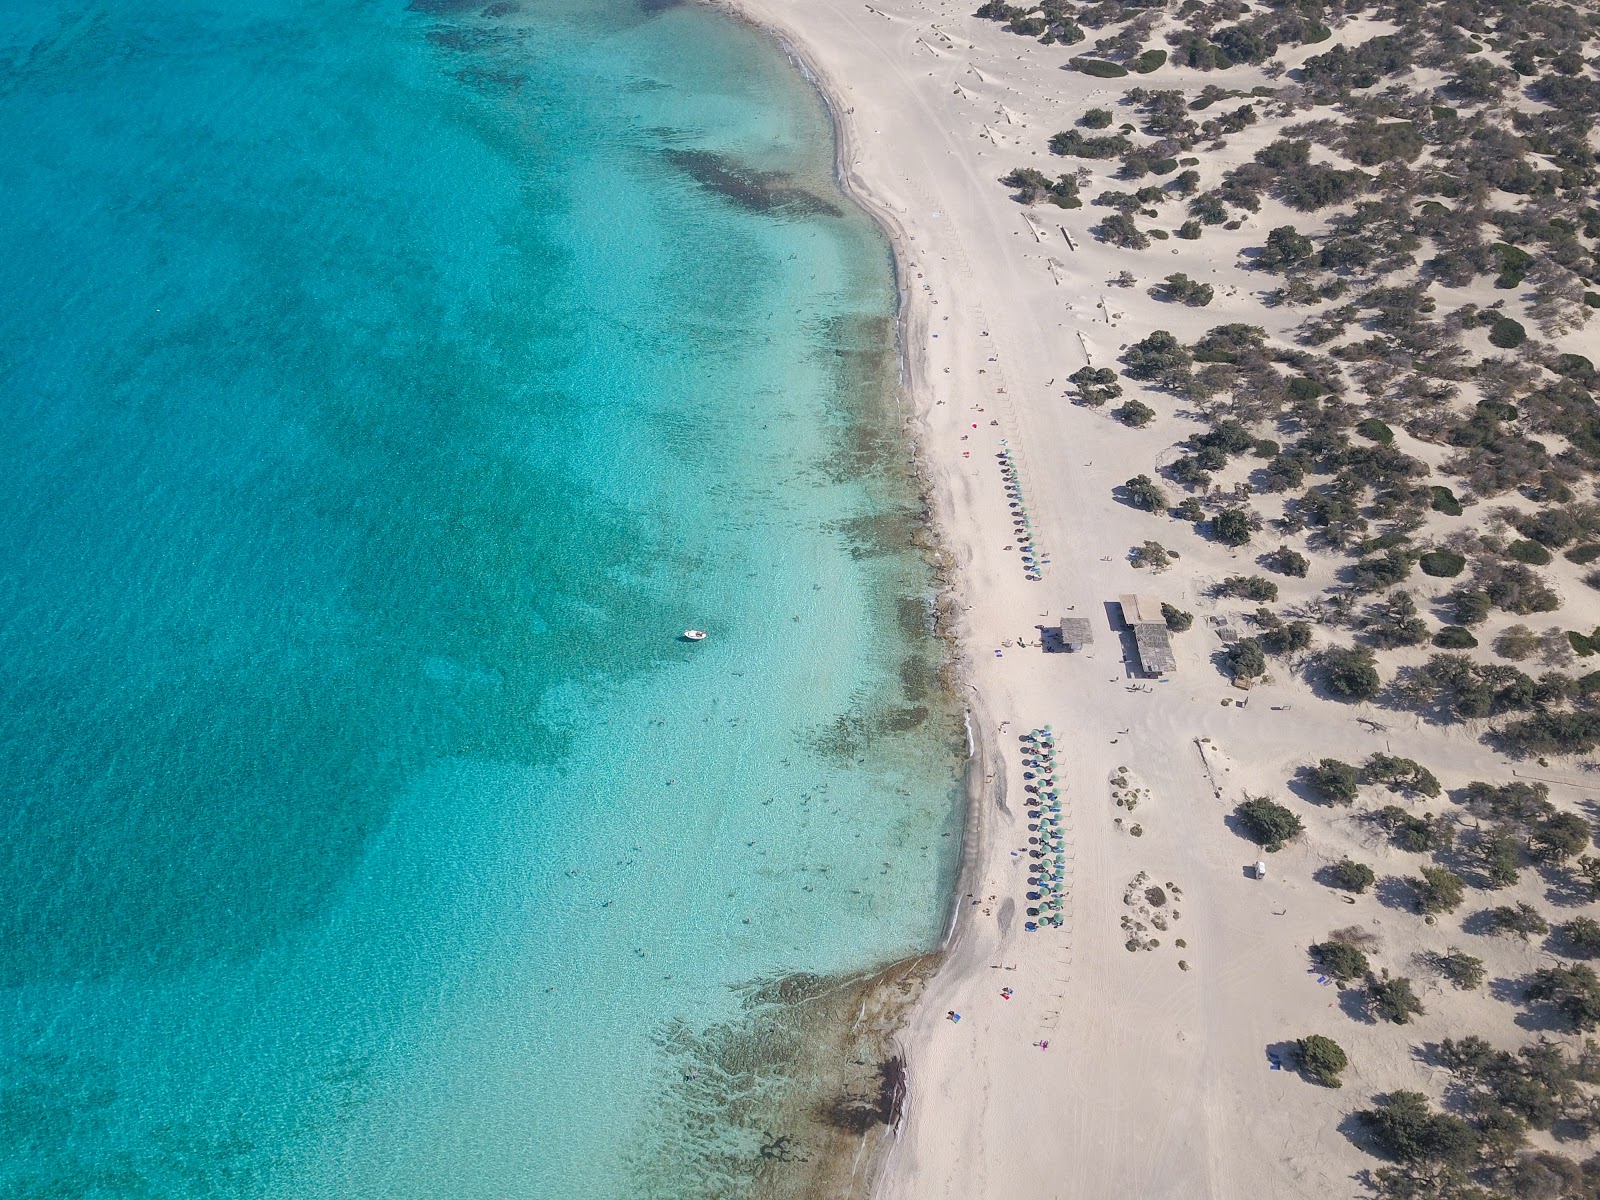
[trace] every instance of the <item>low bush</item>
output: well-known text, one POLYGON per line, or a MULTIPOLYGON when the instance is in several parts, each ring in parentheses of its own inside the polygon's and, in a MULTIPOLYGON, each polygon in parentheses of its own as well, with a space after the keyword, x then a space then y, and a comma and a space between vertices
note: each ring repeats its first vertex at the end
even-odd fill
POLYGON ((1410 881, 1418 906, 1423 913, 1432 914, 1453 912, 1464 900, 1464 885, 1461 878, 1445 867, 1420 867, 1419 877, 1410 881))
POLYGON ((1260 603, 1272 603, 1278 599, 1279 589, 1276 583, 1258 576, 1230 576, 1212 587, 1212 595, 1219 597, 1233 597, 1250 600, 1260 603))
POLYGON ((1465 627, 1457 625, 1447 625, 1440 628, 1433 637, 1432 644, 1445 649, 1470 649, 1479 646, 1478 639, 1465 627))
POLYGON ((1431 961, 1434 968, 1458 990, 1472 990, 1481 985, 1487 973, 1482 960, 1452 947, 1448 953, 1433 955, 1431 961))
POLYGON ((1212 521, 1212 533, 1217 540, 1229 546, 1240 546, 1249 542, 1253 533, 1248 513, 1241 508, 1227 508, 1216 514, 1212 521))
POLYGON ((1519 903, 1513 906, 1501 906, 1486 911, 1484 924, 1494 933, 1516 933, 1525 940, 1532 936, 1543 936, 1549 932, 1548 922, 1528 903, 1519 903))
POLYGON ((1600 979, 1590 967, 1582 963, 1564 967, 1546 967, 1535 972, 1525 994, 1530 999, 1551 1002, 1580 1032, 1590 1032, 1600 1025, 1600 979))
POLYGON ((1203 307, 1209 304, 1213 298, 1214 292, 1212 285, 1192 280, 1185 274, 1180 272, 1167 276, 1158 291, 1163 298, 1182 303, 1190 307, 1203 307))
POLYGON ((1356 767, 1337 759, 1323 758, 1315 765, 1304 769, 1304 784, 1318 799, 1330 804, 1350 805, 1359 795, 1360 773, 1356 767))
POLYGON ((1148 475, 1142 474, 1125 481, 1124 490, 1129 503, 1134 507, 1150 512, 1162 512, 1167 506, 1167 497, 1160 487, 1148 475))
POLYGON ((1369 866, 1346 858, 1328 868, 1329 878, 1334 887, 1360 894, 1365 893, 1376 881, 1376 875, 1369 866))
POLYGON ((1266 568, 1291 577, 1304 578, 1308 573, 1310 563, 1306 557, 1286 545, 1280 545, 1277 549, 1262 557, 1261 563, 1266 568))
POLYGON ((1309 1078, 1326 1087, 1337 1088, 1343 1086, 1338 1076, 1348 1065, 1348 1057, 1341 1047, 1331 1039, 1320 1035, 1312 1035, 1298 1040, 1296 1044, 1300 1067, 1309 1078))
POLYGON ((1303 831, 1303 823, 1293 812, 1268 798, 1250 798, 1236 807, 1235 814, 1241 828, 1246 835, 1263 846, 1267 852, 1275 852, 1303 831))
POLYGON ((1331 940, 1310 945, 1308 951, 1313 963, 1326 974, 1341 983, 1367 975, 1371 969, 1366 954, 1357 947, 1339 941, 1331 940))
POLYGON ((1179 609, 1167 603, 1162 603, 1161 608, 1163 619, 1169 631, 1174 632, 1184 632, 1192 627, 1194 619, 1193 614, 1179 609))
POLYGON ((1089 58, 1079 58, 1070 61, 1069 66, 1085 74, 1098 78, 1118 78, 1128 76, 1128 70, 1118 64, 1105 60, 1089 58))
POLYGON ((1155 411, 1134 397, 1111 411, 1111 415, 1126 426, 1137 428, 1147 424, 1156 416, 1155 411))
POLYGON ((1467 561, 1464 556, 1447 550, 1437 549, 1423 553, 1418 560, 1418 566, 1424 575, 1437 578, 1452 578, 1460 575, 1465 568, 1467 561))
POLYGON ((1442 787, 1433 773, 1414 760, 1392 755, 1385 752, 1372 753, 1362 765, 1361 774, 1364 782, 1385 785, 1392 791, 1418 794, 1430 798, 1441 796, 1442 787))
POLYGON ((1358 423, 1355 427, 1355 432, 1364 438, 1385 445, 1392 444, 1395 436, 1392 429, 1383 421, 1375 417, 1369 417, 1358 423))
POLYGON ((1600 924, 1590 917, 1578 917, 1558 927, 1558 931, 1568 953, 1575 957, 1592 958, 1600 956, 1600 924))
POLYGON ((1112 113, 1108 110, 1100 108, 1090 108, 1079 119, 1078 124, 1091 129, 1103 129, 1109 127, 1112 123, 1114 118, 1112 113))
POLYGON ((1412 989, 1411 982, 1407 977, 1390 978, 1386 976, 1381 979, 1374 977, 1368 978, 1368 1004, 1374 1016, 1399 1024, 1407 1024, 1412 1016, 1424 1015, 1426 1011, 1412 989))
MULTIPOLYGON (((1428 1098, 1419 1092, 1401 1090, 1389 1093, 1378 1100, 1376 1109, 1358 1111, 1355 1115, 1383 1152, 1393 1159, 1420 1172, 1454 1178, 1463 1173, 1476 1159, 1479 1138, 1466 1120, 1451 1114, 1434 1112, 1428 1098)), ((1425 1197, 1429 1192, 1413 1185, 1407 1190, 1393 1191, 1391 1195, 1425 1197)), ((1409 1183, 1409 1177, 1398 1176, 1395 1182, 1404 1189, 1409 1183)))
POLYGON ((1331 647, 1321 653, 1318 665, 1321 676, 1330 693, 1341 699, 1360 701, 1371 699, 1382 689, 1382 681, 1374 665, 1375 658, 1371 651, 1362 647, 1353 648, 1331 647))
POLYGON ((1553 560, 1549 550, 1539 543, 1529 539, 1519 539, 1511 542, 1506 549, 1507 556, 1515 561, 1534 566, 1545 566, 1553 560))
POLYGON ((1434 510, 1450 516, 1461 516, 1465 510, 1450 488, 1440 485, 1434 485, 1429 488, 1430 498, 1430 507, 1434 510))
POLYGON ((1507 317, 1499 317, 1491 326, 1489 336, 1491 344, 1502 349, 1512 349, 1522 344, 1526 339, 1526 332, 1523 326, 1515 320, 1507 317))

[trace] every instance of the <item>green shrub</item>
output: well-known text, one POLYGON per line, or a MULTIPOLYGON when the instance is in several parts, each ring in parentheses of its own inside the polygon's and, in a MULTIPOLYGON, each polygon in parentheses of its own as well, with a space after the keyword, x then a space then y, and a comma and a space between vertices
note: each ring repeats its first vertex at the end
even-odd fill
POLYGON ((1432 485, 1429 490, 1431 498, 1430 507, 1434 510, 1450 516, 1462 516, 1464 509, 1450 488, 1440 485, 1432 485))
POLYGON ((1447 550, 1434 550, 1423 553, 1418 560, 1418 565, 1423 574, 1438 578, 1451 578, 1460 575, 1464 569, 1467 561, 1464 556, 1447 550))
POLYGON ((1593 831, 1588 822, 1581 815, 1571 812, 1557 812, 1545 815, 1535 825, 1530 834, 1530 848, 1541 861, 1558 865, 1565 863, 1590 846, 1593 831))
POLYGON ((1048 143, 1051 152, 1058 155, 1101 160, 1115 158, 1128 151, 1132 144, 1127 137, 1117 134, 1098 137, 1087 137, 1076 130, 1068 130, 1053 135, 1048 143))
POLYGON ((1184 222, 1175 233, 1178 238, 1186 240, 1198 240, 1202 234, 1202 227, 1199 222, 1191 219, 1184 222))
POLYGON ((1275 852, 1303 831, 1303 823, 1293 812, 1268 798, 1250 798, 1236 807, 1235 816, 1246 835, 1263 846, 1267 852, 1275 852))
POLYGON ((1113 121, 1113 115, 1109 110, 1098 108, 1093 108, 1086 111, 1079 119, 1078 124, 1091 129, 1103 129, 1109 127, 1113 121))
POLYGON ((1255 638, 1243 638, 1224 648, 1222 652, 1223 659, 1234 678, 1248 680, 1263 676, 1266 671, 1266 660, 1260 643, 1255 638))
POLYGON ((1366 955, 1358 948, 1343 942, 1331 940, 1310 945, 1308 951, 1314 964, 1326 974, 1341 983, 1364 976, 1370 972, 1370 965, 1366 955))
POLYGON ((1376 881, 1376 875, 1369 866, 1346 858, 1328 868, 1329 878, 1333 886, 1359 894, 1365 893, 1376 881))
POLYGON ((1564 553, 1563 557, 1577 565, 1586 565, 1600 557, 1600 542, 1588 542, 1575 546, 1564 553))
POLYGON ((1148 338, 1141 338, 1122 353, 1122 361, 1128 369, 1128 378, 1154 382, 1189 370, 1190 354, 1186 346, 1167 330, 1153 330, 1148 338))
POLYGON ((1383 421, 1375 417, 1369 417, 1358 423, 1355 427, 1355 432, 1364 438, 1385 445, 1392 444, 1395 436, 1392 429, 1383 421))
POLYGON ((1568 950, 1574 957, 1592 958, 1600 956, 1600 924, 1588 917, 1578 917, 1558 927, 1559 932, 1568 950))
POLYGON ((1165 64, 1168 58, 1167 50, 1153 48, 1143 51, 1131 64, 1132 70, 1138 73, 1151 73, 1165 64))
POLYGON ((1433 645, 1447 649, 1470 649, 1479 646, 1478 640, 1467 628, 1457 625, 1447 625, 1440 628, 1432 640, 1433 645))
POLYGON ((1503 349, 1510 349, 1521 345, 1526 339, 1526 331, 1520 323, 1508 317, 1499 317, 1490 328, 1489 340, 1493 346, 1503 349))
POLYGON ((1077 387, 1079 392, 1079 403, 1098 408, 1109 400, 1119 397, 1124 393, 1115 373, 1111 368, 1085 366, 1068 375, 1068 382, 1077 387))
POLYGON ((1160 487, 1148 475, 1142 474, 1125 481, 1124 489, 1130 504, 1137 508, 1151 512, 1161 512, 1167 507, 1167 497, 1160 487))
POLYGON ((1481 985, 1486 975, 1483 961, 1456 948, 1452 948, 1447 954, 1434 954, 1431 961, 1434 968, 1458 990, 1472 990, 1481 985))
POLYGON ((1506 550, 1507 557, 1519 562, 1534 566, 1543 566, 1551 562, 1552 558, 1549 550, 1537 542, 1529 539, 1519 539, 1510 543, 1506 550))
POLYGON ((1271 570, 1296 578, 1304 578, 1308 573, 1310 562, 1305 556, 1285 545, 1280 545, 1278 549, 1263 556, 1262 565, 1271 570))
POLYGON ((1506 243, 1496 243, 1492 248, 1499 261, 1500 271, 1495 286, 1500 289, 1511 289, 1519 286, 1536 261, 1534 256, 1519 248, 1506 243))
POLYGON ((1453 912, 1464 900, 1463 880, 1445 867, 1420 867, 1419 877, 1410 881, 1419 907, 1425 913, 1432 914, 1453 912))
POLYGON ((1097 78, 1114 78, 1125 77, 1128 73, 1127 69, 1115 63, 1104 60, 1089 58, 1079 58, 1070 61, 1069 66, 1081 72, 1097 78))
POLYGON ((1148 424, 1156 415, 1154 411, 1136 398, 1132 398, 1117 408, 1111 411, 1111 415, 1120 422, 1130 427, 1138 428, 1148 424))
POLYGON ((1376 696, 1382 688, 1382 681, 1374 665, 1374 656, 1371 651, 1361 647, 1353 648, 1331 647, 1321 653, 1318 665, 1324 682, 1330 693, 1339 698, 1356 701, 1368 700, 1376 696))
POLYGON ((1373 821, 1389 833, 1391 842, 1396 848, 1408 853, 1421 853, 1443 848, 1446 841, 1453 841, 1448 824, 1434 821, 1424 816, 1415 816, 1396 805, 1389 805, 1371 814, 1373 821))
MULTIPOLYGON (((1478 1136, 1468 1122, 1451 1114, 1433 1112, 1429 1100, 1419 1092, 1394 1091, 1381 1098, 1376 1109, 1357 1111, 1356 1117, 1386 1154, 1403 1164, 1416 1168, 1447 1167, 1451 1178, 1475 1164, 1478 1150, 1478 1136)), ((1415 1196, 1427 1195, 1426 1191, 1414 1190, 1408 1193, 1415 1196)))
POLYGON ((1318 1035, 1312 1035, 1298 1040, 1296 1044, 1301 1069, 1310 1078, 1323 1086, 1337 1088, 1342 1086, 1339 1075, 1348 1065, 1347 1055, 1339 1045, 1331 1039, 1318 1035))
POLYGON ((1590 1032, 1600 1025, 1600 979, 1590 967, 1581 963, 1566 967, 1547 967, 1536 971, 1526 993, 1529 999, 1549 1001, 1581 1032, 1590 1032))
POLYGON ((1114 213, 1104 217, 1094 231, 1098 240, 1124 248, 1133 249, 1146 249, 1149 245, 1149 237, 1137 227, 1132 218, 1122 213, 1114 213))
POLYGON ((1211 588, 1212 595, 1219 597, 1233 597, 1251 600, 1261 603, 1270 603, 1278 600, 1279 590, 1277 583, 1258 576, 1230 576, 1211 588))
POLYGON ((1487 911, 1485 922, 1490 931, 1515 933, 1526 939, 1533 935, 1542 936, 1549 932, 1548 922, 1528 903, 1519 903, 1514 906, 1500 906, 1487 911))
POLYGON ((1184 632, 1192 627, 1194 618, 1192 613, 1180 610, 1170 604, 1162 603, 1161 608, 1163 619, 1170 632, 1184 632))
POLYGON ((1180 272, 1167 276, 1159 290, 1164 298, 1180 302, 1189 307, 1202 307, 1208 305, 1214 297, 1214 290, 1212 285, 1190 279, 1186 274, 1180 272))
POLYGON ((1252 531, 1248 513, 1241 508, 1227 508, 1216 514, 1211 523, 1213 536, 1218 540, 1229 546, 1240 546, 1250 542, 1252 531))
POLYGON ((1356 767, 1336 759, 1323 758, 1315 765, 1304 770, 1305 785, 1320 799, 1330 804, 1350 805, 1359 795, 1360 773, 1356 767))
POLYGON ((1425 1015, 1425 1009, 1413 992, 1410 979, 1404 977, 1379 979, 1375 977, 1368 977, 1368 1003, 1374 1015, 1397 1024, 1407 1024, 1413 1015, 1425 1015))

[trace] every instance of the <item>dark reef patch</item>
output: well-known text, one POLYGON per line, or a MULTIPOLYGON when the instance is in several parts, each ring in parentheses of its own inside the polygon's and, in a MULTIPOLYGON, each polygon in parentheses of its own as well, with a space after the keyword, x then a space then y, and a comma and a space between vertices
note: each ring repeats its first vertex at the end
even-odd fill
POLYGON ((528 77, 524 74, 501 71, 486 68, 472 67, 458 71, 455 77, 460 83, 486 90, 517 91, 526 83, 528 77))
POLYGON ((442 16, 459 15, 472 12, 479 9, 482 0, 410 0, 406 10, 432 16, 442 16))
POLYGON ((841 217, 845 214, 840 207, 820 195, 791 183, 792 176, 781 172, 760 172, 743 168, 725 156, 708 151, 668 150, 663 153, 668 161, 686 173, 704 188, 750 211, 795 216, 818 216, 841 217))
POLYGON ((907 1091, 906 1065, 894 1047, 893 1036, 938 959, 932 955, 902 961, 871 975, 851 978, 798 974, 753 983, 743 990, 741 1014, 702 1031, 671 1022, 657 1036, 677 1075, 664 1085, 665 1099, 635 1156, 642 1200, 678 1200, 687 1193, 710 1200, 803 1200, 824 1195, 844 1200, 865 1200, 877 1173, 868 1165, 882 1151, 903 1110, 907 1091), (693 1193, 658 1186, 665 1180, 693 1182, 693 1193))

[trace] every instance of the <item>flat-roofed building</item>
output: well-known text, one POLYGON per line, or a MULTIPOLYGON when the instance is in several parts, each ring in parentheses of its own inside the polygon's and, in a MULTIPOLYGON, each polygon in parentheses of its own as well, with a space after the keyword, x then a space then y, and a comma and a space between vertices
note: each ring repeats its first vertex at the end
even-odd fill
POLYGON ((1093 642, 1093 634, 1090 620, 1086 618, 1069 617, 1060 619, 1060 637, 1065 648, 1070 651, 1077 651, 1093 642))
POLYGON ((1160 602, 1151 597, 1125 593, 1118 599, 1124 621, 1133 632, 1140 668, 1145 675, 1162 676, 1175 672, 1176 661, 1172 646, 1170 633, 1161 610, 1160 602))

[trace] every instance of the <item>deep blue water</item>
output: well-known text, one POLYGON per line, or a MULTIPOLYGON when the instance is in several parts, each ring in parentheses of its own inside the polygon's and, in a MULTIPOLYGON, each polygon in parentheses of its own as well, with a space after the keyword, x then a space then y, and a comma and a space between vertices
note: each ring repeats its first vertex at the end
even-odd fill
MULTIPOLYGON (((701 1195, 737 1186, 738 1164, 707 1166, 675 1119, 671 1086, 691 1065, 671 1033, 740 1020, 740 985, 789 972, 853 972, 933 944, 959 836, 957 738, 932 682, 939 649, 926 632, 929 573, 906 543, 915 504, 891 432, 893 279, 883 241, 831 188, 831 135, 819 103, 773 46, 711 11, 609 0, 511 5, 294 0, 0 0, 0 414, 0 1197, 491 1197, 701 1195)), ((756 1149, 731 1116, 732 1159, 756 1149)))

